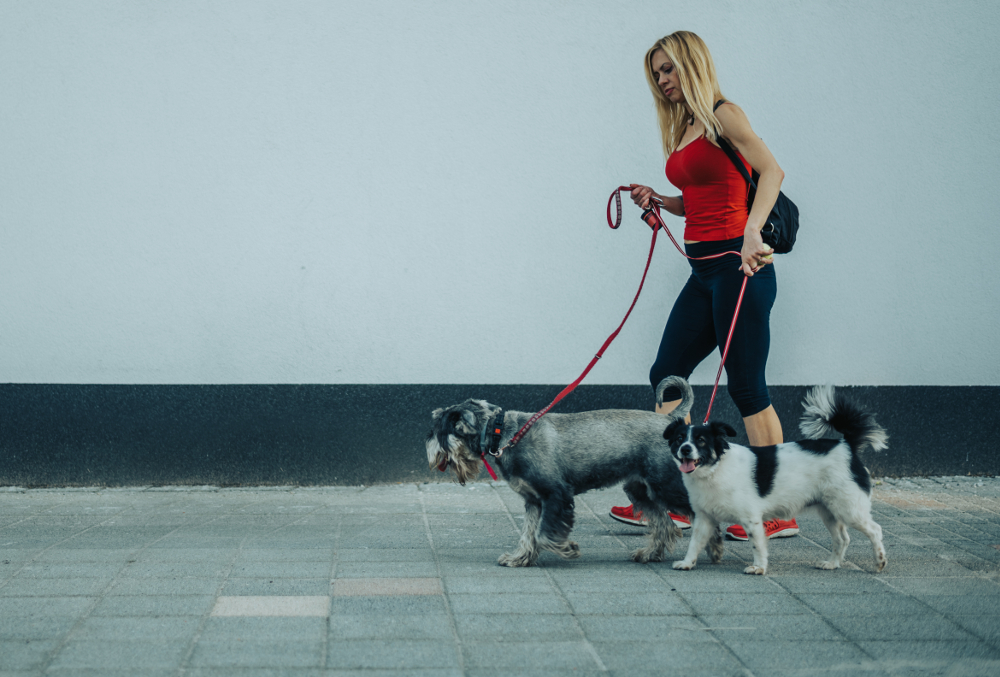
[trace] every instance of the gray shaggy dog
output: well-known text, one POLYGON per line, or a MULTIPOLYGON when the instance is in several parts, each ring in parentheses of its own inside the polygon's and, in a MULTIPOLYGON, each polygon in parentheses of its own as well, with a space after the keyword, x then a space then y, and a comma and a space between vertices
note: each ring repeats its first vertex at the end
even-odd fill
MULTIPOLYGON (((624 482, 624 489, 630 500, 649 522, 648 544, 631 554, 636 562, 661 561, 665 549, 671 550, 681 534, 667 513, 693 516, 683 481, 662 432, 672 421, 685 419, 693 403, 693 393, 686 380, 671 376, 660 383, 656 391, 657 403, 662 403, 663 391, 672 386, 682 392, 682 403, 667 416, 646 411, 624 410, 601 410, 571 414, 549 414, 538 420, 516 446, 502 449, 533 413, 506 410, 483 400, 473 399, 432 412, 432 429, 426 437, 428 466, 444 471, 451 467, 462 485, 479 474, 488 452, 511 488, 525 500, 525 523, 517 549, 498 558, 499 564, 512 567, 533 566, 542 550, 549 550, 567 559, 580 557, 580 546, 568 538, 574 523, 574 495, 624 482)), ((721 560, 724 546, 719 530, 705 548, 713 562, 721 560)))

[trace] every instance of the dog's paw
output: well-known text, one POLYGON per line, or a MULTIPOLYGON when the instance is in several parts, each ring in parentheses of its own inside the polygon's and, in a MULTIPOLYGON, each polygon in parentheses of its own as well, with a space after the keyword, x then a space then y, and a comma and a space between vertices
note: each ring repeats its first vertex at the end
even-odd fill
POLYGON ((695 566, 695 562, 689 562, 686 560, 680 560, 673 563, 672 567, 677 570, 692 570, 695 566))
POLYGON ((527 567, 532 565, 533 563, 527 555, 522 555, 505 553, 498 558, 498 563, 500 566, 511 567, 527 567))
POLYGON ((757 575, 762 575, 766 574, 766 569, 762 567, 754 565, 750 565, 744 569, 744 574, 757 575))
POLYGON ((564 559, 574 559, 580 557, 581 553, 579 545, 575 542, 571 541, 567 541, 562 548, 561 548, 556 552, 564 559))
POLYGON ((840 568, 840 563, 836 561, 832 560, 828 560, 820 563, 816 565, 816 568, 823 570, 834 570, 840 568))
POLYGON ((639 563, 658 562, 662 560, 662 551, 650 548, 639 548, 632 553, 632 560, 639 563))
POLYGON ((887 563, 887 559, 884 554, 876 558, 877 572, 881 572, 886 567, 887 563))

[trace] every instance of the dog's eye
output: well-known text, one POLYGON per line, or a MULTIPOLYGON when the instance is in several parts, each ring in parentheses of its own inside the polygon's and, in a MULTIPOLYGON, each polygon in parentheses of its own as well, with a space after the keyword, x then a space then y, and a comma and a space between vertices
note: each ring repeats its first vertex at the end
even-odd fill
POLYGON ((698 437, 696 441, 699 446, 705 446, 707 442, 705 438, 703 437, 698 437))

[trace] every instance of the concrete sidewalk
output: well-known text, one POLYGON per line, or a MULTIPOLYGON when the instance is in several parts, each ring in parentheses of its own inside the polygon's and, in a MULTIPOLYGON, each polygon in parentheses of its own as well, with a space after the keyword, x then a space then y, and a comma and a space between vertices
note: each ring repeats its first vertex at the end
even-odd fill
POLYGON ((885 530, 889 563, 884 573, 875 576, 870 543, 853 531, 849 567, 829 573, 811 567, 826 556, 829 536, 817 517, 805 516, 800 537, 772 541, 770 573, 762 578, 740 573, 751 557, 749 544, 729 542, 724 562, 678 573, 667 562, 640 566, 627 553, 641 542, 642 532, 608 519, 607 509, 625 498, 619 489, 578 496, 575 535, 584 555, 568 563, 546 553, 536 568, 513 570, 496 566, 496 557, 516 545, 524 506, 504 484, 433 484, 303 489, 142 488, 121 490, 0 490, 0 676, 17 675, 456 675, 861 675, 1000 675, 1000 478, 886 480, 876 488, 876 518, 885 530))

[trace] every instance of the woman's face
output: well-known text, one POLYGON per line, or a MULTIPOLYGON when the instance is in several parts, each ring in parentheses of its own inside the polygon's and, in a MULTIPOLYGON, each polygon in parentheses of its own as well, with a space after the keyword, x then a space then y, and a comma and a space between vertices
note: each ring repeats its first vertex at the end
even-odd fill
POLYGON ((685 98, 681 90, 677 72, 674 66, 662 50, 658 49, 652 55, 650 64, 653 74, 657 81, 657 84, 668 100, 674 103, 685 103, 685 98))

